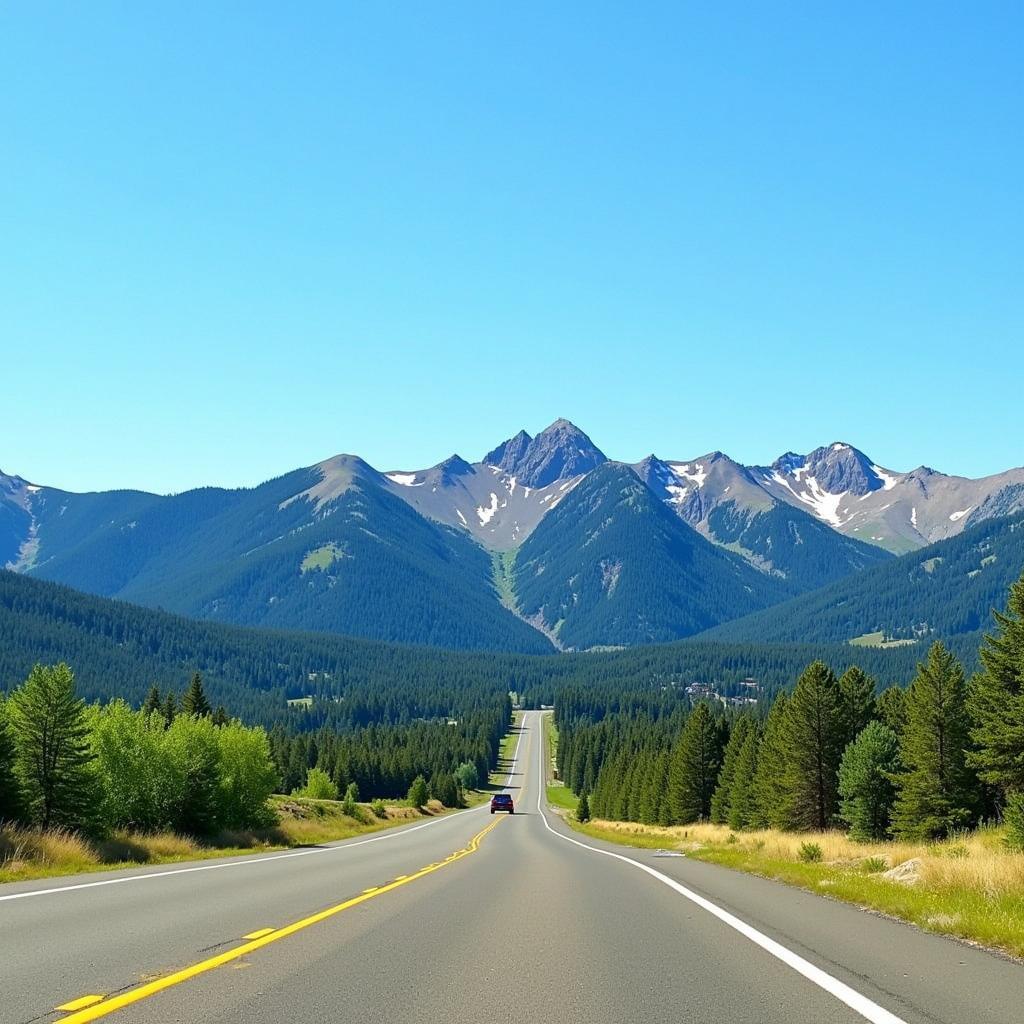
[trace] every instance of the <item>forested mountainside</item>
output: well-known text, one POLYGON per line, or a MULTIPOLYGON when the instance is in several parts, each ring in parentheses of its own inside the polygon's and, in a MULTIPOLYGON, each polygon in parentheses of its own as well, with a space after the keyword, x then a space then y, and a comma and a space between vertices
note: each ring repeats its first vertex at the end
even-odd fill
MULTIPOLYGON (((339 729, 375 722, 400 722, 449 715, 453 709, 489 705, 496 695, 515 691, 527 705, 551 704, 557 691, 570 685, 590 692, 644 690, 678 692, 693 684, 707 684, 724 696, 748 692, 739 682, 752 676, 764 695, 791 684, 803 667, 819 656, 839 667, 855 662, 884 682, 907 682, 921 653, 913 648, 878 650, 826 644, 771 645, 688 641, 605 652, 540 656, 444 651, 327 635, 240 627, 194 620, 74 591, 66 587, 0 570, 0 691, 19 685, 34 663, 68 662, 75 671, 80 693, 89 700, 121 696, 139 705, 153 683, 181 694, 195 670, 203 674, 211 701, 252 722, 283 722, 307 730, 326 724, 339 729), (287 700, 313 697, 312 708, 288 707, 287 700)), ((978 637, 964 635, 953 646, 972 667, 978 637)))
POLYGON ((112 522, 112 496, 45 494, 42 507, 48 510, 38 529, 41 551, 59 551, 34 565, 30 574, 105 596, 117 597, 191 616, 248 625, 316 630, 461 649, 499 649, 541 653, 551 648, 546 639, 502 607, 493 588, 491 557, 469 538, 421 516, 386 490, 377 474, 358 459, 344 459, 333 465, 331 476, 305 469, 247 491, 200 490, 169 498, 132 498, 132 511, 112 522), (62 539, 59 545, 48 540, 55 532, 62 539))
POLYGON ((878 640, 924 640, 970 635, 991 625, 991 611, 1001 606, 1010 585, 1024 572, 1024 516, 1020 515, 987 520, 957 536, 939 542, 829 586, 708 631, 705 638, 730 642, 846 642, 878 632, 878 640))
POLYGON ((578 649, 602 645, 627 645, 675 640, 737 615, 739 608, 754 609, 780 600, 787 593, 780 581, 751 567, 737 556, 715 547, 661 504, 630 467, 609 463, 593 471, 544 519, 516 554, 513 584, 520 611, 529 618, 539 620, 563 645, 578 649))

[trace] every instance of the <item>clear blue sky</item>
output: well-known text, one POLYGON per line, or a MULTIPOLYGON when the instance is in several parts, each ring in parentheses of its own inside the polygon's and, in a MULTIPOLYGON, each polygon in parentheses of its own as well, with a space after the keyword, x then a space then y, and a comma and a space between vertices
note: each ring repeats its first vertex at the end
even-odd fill
POLYGON ((921 463, 973 476, 1024 463, 1024 73, 1021 4, 586 4, 27 4, 0 13, 0 347, 0 468, 71 490, 130 485, 165 491, 203 483, 250 484, 341 451, 357 452, 382 469, 429 466, 455 451, 473 460, 521 426, 533 432, 560 415, 576 421, 614 458, 687 458, 717 448, 749 463, 843 438, 899 471, 921 463))

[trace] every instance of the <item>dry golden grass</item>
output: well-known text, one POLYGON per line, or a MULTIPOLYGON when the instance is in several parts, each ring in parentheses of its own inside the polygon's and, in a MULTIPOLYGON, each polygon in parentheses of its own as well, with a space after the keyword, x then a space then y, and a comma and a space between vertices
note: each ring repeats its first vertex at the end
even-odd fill
POLYGON ((271 805, 278 819, 277 825, 254 831, 225 831, 206 841, 169 832, 141 833, 119 830, 104 839, 92 840, 70 830, 61 828, 45 830, 0 825, 0 882, 100 870, 142 863, 155 864, 298 846, 317 845, 379 830, 446 812, 443 806, 432 800, 423 811, 404 805, 386 805, 386 818, 377 818, 368 805, 361 805, 357 819, 344 814, 339 801, 320 801, 289 797, 272 799, 271 805))

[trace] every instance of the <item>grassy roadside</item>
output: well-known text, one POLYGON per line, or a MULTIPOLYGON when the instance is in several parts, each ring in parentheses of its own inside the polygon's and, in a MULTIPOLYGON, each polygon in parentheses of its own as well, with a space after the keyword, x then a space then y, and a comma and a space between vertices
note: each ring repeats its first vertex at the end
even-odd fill
MULTIPOLYGON (((434 800, 422 811, 400 803, 385 805, 386 818, 378 818, 367 804, 359 804, 359 819, 343 814, 340 802, 280 796, 270 799, 279 823, 268 829, 246 832, 225 832, 206 841, 173 833, 138 834, 121 831, 104 840, 91 840, 69 830, 58 829, 46 831, 0 826, 0 883, 130 867, 145 864, 164 864, 207 858, 242 855, 339 841, 451 812, 434 800)), ((487 798, 484 793, 467 793, 467 803, 471 806, 487 798)))
POLYGON ((515 754, 522 726, 522 712, 515 711, 513 715, 513 721, 511 729, 505 734, 500 742, 497 765, 495 769, 491 771, 489 779, 489 788, 503 789, 513 767, 515 754))
MULTIPOLYGON (((572 828, 591 837, 637 848, 678 850, 689 857, 776 880, 915 924, 922 929, 962 939, 1024 958, 1024 854, 1009 852, 1003 842, 1002 830, 993 828, 935 843, 855 843, 842 832, 791 834, 770 830, 736 834, 725 826, 702 824, 680 827, 661 827, 628 822, 593 821, 582 823, 575 819, 576 798, 563 784, 548 782, 548 804, 570 812, 562 815, 572 828), (904 881, 885 876, 885 871, 906 864, 904 881)), ((551 721, 545 735, 553 757, 557 734, 551 721)))
POLYGON ((558 731, 553 719, 553 715, 543 715, 544 738, 548 755, 547 770, 545 782, 547 802, 554 807, 575 814, 579 800, 564 783, 555 779, 555 753, 557 749, 558 731))
POLYGON ((618 822, 594 821, 584 824, 569 820, 574 828, 596 838, 635 847, 679 850, 692 858, 773 879, 907 921, 929 931, 947 935, 1024 957, 1024 855, 1007 852, 999 829, 991 829, 941 842, 922 844, 894 843, 858 844, 840 832, 789 834, 770 830, 736 834, 724 826, 706 824, 670 828, 618 822), (904 882, 885 876, 886 870, 903 864, 908 877, 904 882), (805 859, 819 855, 821 861, 805 859))

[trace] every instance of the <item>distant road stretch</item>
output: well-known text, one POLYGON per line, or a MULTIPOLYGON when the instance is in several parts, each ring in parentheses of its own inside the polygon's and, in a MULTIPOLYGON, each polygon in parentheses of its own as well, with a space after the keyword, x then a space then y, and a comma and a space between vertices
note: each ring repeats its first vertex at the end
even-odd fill
POLYGON ((1020 1024, 1024 1019, 1024 968, 1005 959, 789 887, 676 856, 606 844, 575 834, 544 806, 542 714, 527 712, 508 785, 516 800, 515 816, 490 815, 484 807, 327 847, 0 886, 0 1022, 16 1024, 51 1020, 271 1024, 349 1020, 369 1024, 509 1024, 666 1022, 694 1024, 842 1024, 867 1020, 879 1024, 1020 1024))

